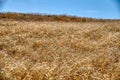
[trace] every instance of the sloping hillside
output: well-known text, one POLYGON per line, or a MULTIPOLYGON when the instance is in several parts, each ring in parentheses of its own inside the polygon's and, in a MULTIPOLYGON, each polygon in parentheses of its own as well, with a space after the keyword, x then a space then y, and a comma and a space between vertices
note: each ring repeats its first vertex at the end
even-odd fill
POLYGON ((13 13, 9 12, 7 13, 0 13, 0 19, 5 20, 10 20, 25 21, 55 21, 70 22, 99 22, 97 21, 101 22, 105 22, 110 21, 108 22, 113 21, 111 22, 116 21, 120 21, 120 20, 115 19, 117 20, 107 19, 95 19, 91 18, 79 17, 75 16, 61 15, 51 15, 37 14, 32 14, 18 13, 13 13))
POLYGON ((85 22, 79 22, 49 21, 32 21, 4 19, 2 17, 0 20, 0 80, 119 80, 120 78, 120 21, 104 21, 106 22, 99 21, 93 22, 95 21, 85 22))

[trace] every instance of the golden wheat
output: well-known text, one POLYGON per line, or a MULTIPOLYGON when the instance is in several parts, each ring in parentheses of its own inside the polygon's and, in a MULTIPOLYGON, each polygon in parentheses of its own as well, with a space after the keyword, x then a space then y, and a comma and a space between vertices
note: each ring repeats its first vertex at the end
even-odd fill
POLYGON ((35 21, 37 22, 28 21, 30 22, 24 21, 5 20, 0 20, 0 80, 120 80, 120 25, 119 27, 120 22, 88 22, 84 23, 80 22, 61 22, 53 21, 55 22, 49 21, 44 22, 35 21))

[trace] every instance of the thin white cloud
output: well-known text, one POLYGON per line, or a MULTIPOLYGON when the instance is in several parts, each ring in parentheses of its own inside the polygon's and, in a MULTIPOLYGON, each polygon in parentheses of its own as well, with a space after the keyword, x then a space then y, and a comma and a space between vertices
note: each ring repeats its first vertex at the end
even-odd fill
POLYGON ((86 10, 87 13, 98 13, 98 11, 94 10, 86 10))

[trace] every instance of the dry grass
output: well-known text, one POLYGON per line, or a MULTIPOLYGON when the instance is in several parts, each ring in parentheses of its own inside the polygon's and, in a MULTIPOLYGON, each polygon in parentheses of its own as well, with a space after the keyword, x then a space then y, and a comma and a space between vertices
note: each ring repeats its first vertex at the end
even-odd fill
POLYGON ((70 22, 99 22, 97 21, 102 22, 110 21, 108 22, 113 21, 111 22, 115 21, 119 21, 120 20, 116 20, 106 19, 107 20, 101 19, 95 19, 91 18, 79 17, 74 16, 62 15, 52 15, 38 14, 32 14, 18 13, 13 13, 9 12, 7 13, 0 13, 0 19, 8 20, 8 19, 20 21, 55 21, 70 22))
POLYGON ((3 21, 5 20, 0 20, 0 80, 120 80, 120 26, 120 22, 95 22, 97 23, 91 22, 82 23, 72 22, 56 22, 58 21, 50 22, 48 21, 44 22, 34 21, 36 22, 28 21, 30 22, 24 21, 13 21, 9 20, 3 21))

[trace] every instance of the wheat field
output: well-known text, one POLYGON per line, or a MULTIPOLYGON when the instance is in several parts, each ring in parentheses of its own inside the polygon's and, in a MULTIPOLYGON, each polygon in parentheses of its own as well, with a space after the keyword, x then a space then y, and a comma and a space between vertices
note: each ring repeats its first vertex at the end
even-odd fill
POLYGON ((109 21, 103 22, 78 22, 46 21, 27 21, 7 20, 0 20, 0 80, 120 80, 120 21, 110 22, 109 21))

